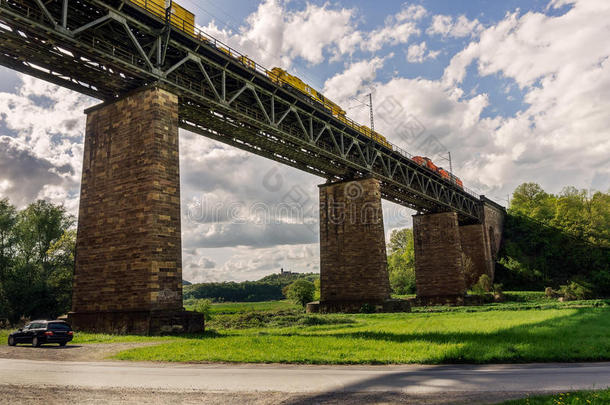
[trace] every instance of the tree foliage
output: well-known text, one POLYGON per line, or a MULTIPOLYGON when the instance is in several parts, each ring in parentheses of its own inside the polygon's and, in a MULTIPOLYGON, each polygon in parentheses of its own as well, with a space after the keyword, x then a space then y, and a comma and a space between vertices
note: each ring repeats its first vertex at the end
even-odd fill
POLYGON ((73 224, 73 218, 67 214, 64 208, 42 200, 36 202, 19 212, 6 200, 0 200, 0 317, 7 318, 13 323, 21 317, 55 317, 68 311, 70 306, 72 277, 74 257, 75 232, 70 229, 73 224))
POLYGON ((288 285, 284 290, 285 296, 296 304, 300 304, 304 307, 309 302, 313 301, 315 289, 314 283, 311 282, 304 279, 299 279, 288 285))
POLYGON ((393 230, 391 234, 388 246, 388 268, 390 283, 393 292, 397 294, 409 294, 415 292, 415 267, 413 229, 405 228, 400 230, 393 230))
POLYGON ((509 210, 510 214, 529 218, 555 228, 567 234, 596 245, 606 246, 610 247, 610 193, 597 192, 591 193, 586 190, 579 190, 571 186, 566 187, 557 195, 546 193, 537 183, 523 183, 515 189, 509 210))
POLYGON ((219 302, 225 301, 229 302, 252 302, 274 300, 280 300, 284 298, 282 290, 288 285, 298 279, 302 278, 311 282, 319 278, 319 274, 307 273, 285 273, 281 274, 274 274, 266 276, 257 281, 202 283, 184 286, 183 291, 184 300, 192 298, 198 299, 207 298, 219 302))
POLYGON ((505 223, 503 246, 498 259, 496 277, 506 288, 527 289, 540 289, 550 286, 557 288, 561 285, 567 285, 576 280, 583 283, 589 283, 597 296, 610 296, 610 193, 597 192, 593 193, 567 186, 557 195, 547 193, 536 183, 524 183, 515 190, 505 223))

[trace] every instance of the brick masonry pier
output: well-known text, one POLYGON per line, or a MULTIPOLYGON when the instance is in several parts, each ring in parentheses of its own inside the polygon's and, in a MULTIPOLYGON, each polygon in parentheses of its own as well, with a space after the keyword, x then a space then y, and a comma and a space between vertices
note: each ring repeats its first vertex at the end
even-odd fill
POLYGON ((160 88, 150 87, 135 92, 115 102, 102 104, 86 111, 87 117, 77 239, 72 308, 69 319, 74 328, 87 331, 151 334, 166 332, 192 332, 204 330, 202 314, 184 311, 182 305, 182 282, 178 134, 178 101, 176 96, 160 88))
POLYGON ((462 263, 462 253, 457 214, 453 212, 418 215, 413 216, 413 224, 415 255, 415 263, 417 298, 431 304, 462 303, 466 292, 466 288, 462 263))
POLYGON ((408 301, 390 300, 390 288, 388 274, 380 186, 380 182, 372 177, 354 180, 320 185, 320 281, 321 291, 320 302, 308 304, 308 312, 358 312, 363 309, 364 304, 370 311, 409 311, 408 301))
POLYGON ((481 195, 483 219, 481 224, 459 224, 457 214, 453 212, 415 215, 413 219, 417 297, 414 303, 422 305, 465 304, 466 290, 477 282, 482 274, 487 274, 493 282, 495 260, 500 248, 505 209, 481 195), (469 272, 465 269, 466 259, 473 265, 469 272))

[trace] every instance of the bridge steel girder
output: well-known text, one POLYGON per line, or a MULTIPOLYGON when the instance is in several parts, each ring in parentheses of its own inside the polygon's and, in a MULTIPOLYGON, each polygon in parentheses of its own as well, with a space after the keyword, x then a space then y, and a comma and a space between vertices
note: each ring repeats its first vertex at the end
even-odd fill
POLYGON ((252 69, 219 50, 212 39, 202 40, 191 36, 129 1, 115 0, 80 0, 66 3, 62 0, 46 0, 44 12, 37 0, 0 0, 0 64, 88 95, 110 102, 142 86, 159 85, 179 96, 179 127, 334 181, 370 176, 379 179, 383 198, 424 213, 455 211, 461 223, 480 223, 483 219, 483 208, 479 197, 439 178, 436 174, 418 165, 400 152, 375 142, 334 117, 321 106, 290 88, 277 85, 261 71, 252 69), (50 17, 62 24, 52 23, 50 17))

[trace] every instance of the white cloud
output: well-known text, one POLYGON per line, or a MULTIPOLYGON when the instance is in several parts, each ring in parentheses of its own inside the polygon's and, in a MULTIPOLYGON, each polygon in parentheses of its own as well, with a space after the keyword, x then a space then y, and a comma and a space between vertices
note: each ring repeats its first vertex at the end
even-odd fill
POLYGON ((407 53, 407 61, 411 63, 421 63, 428 59, 435 59, 440 53, 440 51, 428 51, 426 54, 427 48, 426 42, 425 41, 418 44, 414 44, 409 47, 407 53))
POLYGON ((0 192, 0 197, 9 197, 12 202, 21 207, 38 198, 47 198, 58 203, 63 203, 72 214, 77 214, 78 198, 78 190, 82 161, 82 139, 85 121, 83 110, 97 102, 93 99, 25 75, 20 75, 16 93, 0 93, 0 123, 4 129, 4 133, 0 133, 0 168, 0 182, 7 185, 0 192))
POLYGON ((277 0, 266 0, 260 4, 255 12, 248 16, 244 25, 239 28, 239 32, 219 28, 214 21, 201 28, 205 32, 222 41, 265 66, 269 67, 278 65, 287 68, 291 68, 298 58, 316 66, 324 61, 327 53, 332 56, 331 62, 339 60, 344 55, 352 55, 357 51, 376 52, 389 45, 407 44, 411 37, 421 34, 417 24, 427 13, 426 9, 419 5, 406 5, 394 16, 390 16, 385 20, 384 25, 368 32, 358 29, 357 12, 355 8, 336 7, 326 3, 320 6, 309 3, 301 10, 287 10, 287 4, 277 0))
POLYGON ((234 255, 218 269, 217 274, 228 274, 233 280, 255 280, 271 273, 278 273, 282 267, 285 271, 308 272, 319 272, 319 249, 317 244, 303 244, 305 245, 287 246, 278 245, 272 248, 260 249, 248 249, 239 253, 234 255))
POLYGON ((438 34, 444 37, 462 37, 473 36, 479 33, 483 28, 482 24, 477 20, 479 19, 469 20, 466 16, 461 15, 456 18, 448 15, 435 15, 432 19, 432 23, 426 32, 430 35, 438 34))
POLYGON ((351 64, 342 72, 335 75, 327 80, 324 85, 324 94, 339 101, 343 102, 362 90, 366 83, 370 83, 375 77, 378 70, 383 67, 384 62, 384 58, 374 57, 374 58, 357 62, 351 64))
MULTIPOLYGON (((513 187, 521 181, 537 181, 556 192, 562 185, 573 184, 584 186, 595 183, 596 187, 610 188, 610 140, 608 133, 610 118, 607 113, 610 109, 610 42, 599 40, 610 36, 610 27, 607 23, 610 12, 610 3, 603 1, 573 1, 573 7, 562 16, 548 16, 541 13, 509 14, 500 22, 482 32, 478 41, 471 43, 453 58, 444 75, 444 83, 448 86, 457 86, 464 80, 468 66, 476 61, 479 75, 498 75, 513 81, 524 91, 524 109, 513 117, 508 117, 502 121, 483 150, 471 160, 468 171, 486 185, 503 185, 513 187)), ((557 6, 567 2, 554 2, 557 6)))
POLYGON ((427 10, 421 5, 416 5, 412 4, 402 9, 396 16, 396 21, 412 20, 414 21, 419 20, 424 17, 428 14, 427 10))
POLYGON ((324 52, 339 47, 346 50, 345 38, 350 36, 354 31, 353 18, 356 10, 345 8, 331 8, 327 3, 320 6, 308 3, 304 10, 296 11, 287 10, 284 3, 277 0, 266 0, 259 5, 258 9, 247 18, 246 23, 240 28, 239 32, 219 29, 214 22, 202 27, 203 31, 221 40, 265 66, 270 66, 280 65, 286 68, 291 66, 295 58, 302 58, 310 64, 320 64, 324 59, 324 52))
MULTIPOLYGON (((246 260, 246 256, 273 251, 274 246, 284 246, 283 250, 290 250, 303 245, 315 244, 318 239, 318 184, 323 183, 322 179, 186 131, 181 131, 180 148, 183 250, 183 264, 186 279, 190 281, 236 280, 255 279, 270 273, 273 266, 261 257, 257 260, 246 260), (204 258, 214 262, 216 266, 206 268, 204 258)), ((311 263, 295 259, 290 262, 297 268, 307 268, 311 263)))
POLYGON ((421 31, 417 27, 417 22, 409 21, 398 22, 388 24, 381 28, 374 30, 366 35, 365 39, 361 44, 361 49, 370 52, 375 52, 387 45, 395 45, 407 43, 410 37, 415 35, 419 35, 421 31))

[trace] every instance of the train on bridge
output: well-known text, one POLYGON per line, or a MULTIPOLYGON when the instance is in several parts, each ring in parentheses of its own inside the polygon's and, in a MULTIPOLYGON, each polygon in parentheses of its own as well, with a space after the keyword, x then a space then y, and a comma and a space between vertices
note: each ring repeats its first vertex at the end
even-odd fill
MULTIPOLYGON (((395 149, 392 145, 384 136, 365 125, 361 125, 348 118, 344 109, 296 76, 292 75, 285 70, 275 66, 270 70, 264 69, 264 72, 271 81, 303 98, 308 102, 316 103, 345 125, 350 127, 370 139, 391 150, 395 149)), ((134 3, 155 15, 167 20, 174 27, 190 35, 215 47, 222 52, 237 60, 246 67, 253 70, 257 70, 257 63, 246 56, 234 51, 227 47, 223 47, 195 27, 195 15, 172 0, 130 0, 134 3)), ((410 159, 417 164, 431 171, 440 178, 463 189, 463 182, 455 175, 434 164, 428 157, 415 156, 410 159)))

